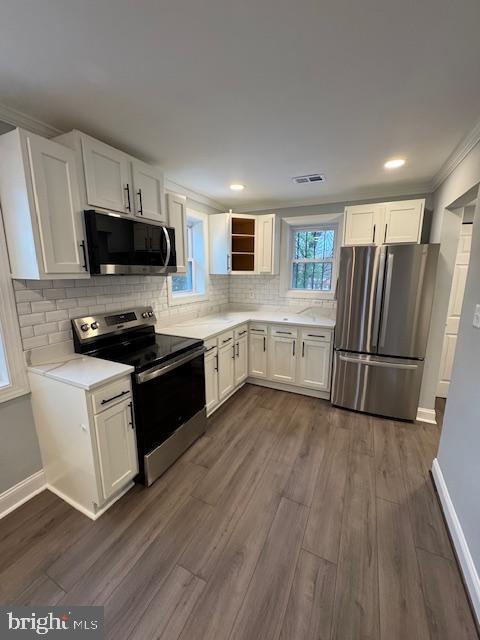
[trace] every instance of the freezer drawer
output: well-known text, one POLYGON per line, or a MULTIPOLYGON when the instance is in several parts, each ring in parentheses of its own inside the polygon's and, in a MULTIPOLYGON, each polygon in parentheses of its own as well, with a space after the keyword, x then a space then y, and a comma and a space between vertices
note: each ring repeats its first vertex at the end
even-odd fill
POLYGON ((333 381, 332 404, 346 408, 399 419, 412 420, 416 418, 423 368, 423 361, 354 354, 348 352, 336 351, 334 358, 334 376, 333 381))

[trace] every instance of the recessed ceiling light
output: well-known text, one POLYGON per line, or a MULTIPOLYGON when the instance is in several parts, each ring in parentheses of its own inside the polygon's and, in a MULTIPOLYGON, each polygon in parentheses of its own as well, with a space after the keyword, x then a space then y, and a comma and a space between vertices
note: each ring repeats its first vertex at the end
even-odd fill
POLYGON ((384 167, 387 169, 394 169, 399 168, 405 165, 405 159, 399 158, 395 158, 385 162, 384 167))
POLYGON ((230 189, 234 191, 243 191, 245 187, 246 186, 242 184, 232 183, 234 184, 230 184, 230 189))

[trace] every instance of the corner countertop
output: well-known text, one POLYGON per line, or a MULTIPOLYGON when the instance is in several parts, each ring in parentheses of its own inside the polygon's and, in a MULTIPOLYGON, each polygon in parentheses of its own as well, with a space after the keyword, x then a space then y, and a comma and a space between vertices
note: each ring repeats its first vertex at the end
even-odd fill
POLYGON ((134 367, 98 358, 73 353, 64 356, 54 361, 37 364, 28 367, 28 372, 44 376, 89 391, 97 387, 128 375, 134 371, 134 367))
POLYGON ((156 323, 156 331, 160 333, 200 339, 204 340, 209 339, 249 321, 263 322, 272 324, 293 325, 334 329, 335 325, 335 320, 327 316, 329 310, 318 309, 310 307, 301 311, 278 308, 268 309, 233 310, 186 320, 177 324, 162 325, 160 321, 156 323))

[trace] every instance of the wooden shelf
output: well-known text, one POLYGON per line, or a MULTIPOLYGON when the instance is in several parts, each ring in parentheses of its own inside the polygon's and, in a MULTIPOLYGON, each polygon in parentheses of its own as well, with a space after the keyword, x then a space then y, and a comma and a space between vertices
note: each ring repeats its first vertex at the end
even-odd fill
POLYGON ((231 233, 232 237, 243 237, 254 238, 255 236, 254 234, 238 233, 231 233))
POLYGON ((232 254, 239 255, 255 255, 255 253, 254 252, 240 251, 232 251, 232 254))

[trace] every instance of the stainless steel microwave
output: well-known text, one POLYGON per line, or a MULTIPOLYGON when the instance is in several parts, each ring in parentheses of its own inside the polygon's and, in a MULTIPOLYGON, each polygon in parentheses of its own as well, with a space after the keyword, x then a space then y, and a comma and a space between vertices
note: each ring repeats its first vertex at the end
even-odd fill
POLYGON ((175 241, 175 233, 174 228, 140 222, 111 214, 89 210, 84 212, 90 273, 95 274, 132 275, 136 274, 155 275, 164 275, 177 272, 175 241))

